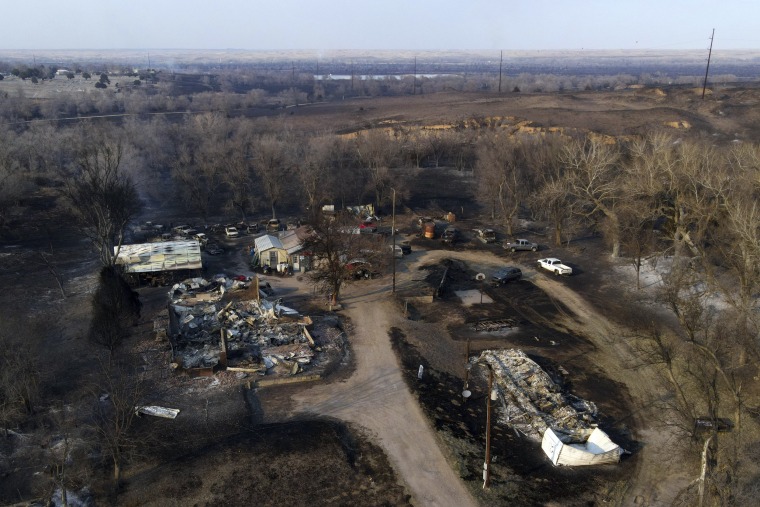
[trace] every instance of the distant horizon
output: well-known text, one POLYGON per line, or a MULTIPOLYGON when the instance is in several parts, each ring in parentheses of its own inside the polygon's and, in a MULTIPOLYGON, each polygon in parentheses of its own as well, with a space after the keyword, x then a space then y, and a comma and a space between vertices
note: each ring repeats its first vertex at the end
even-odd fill
POLYGON ((104 2, 100 0, 36 0, 32 2, 8 2, 3 7, 3 44, 9 50, 53 50, 57 48, 100 51, 126 49, 202 49, 228 51, 282 51, 312 48, 316 51, 334 51, 340 48, 434 51, 462 48, 466 51, 513 49, 517 51, 650 50, 708 50, 714 28, 714 50, 760 50, 760 32, 756 29, 760 15, 760 3, 755 0, 723 0, 718 8, 710 0, 567 0, 545 3, 474 0, 463 2, 452 0, 371 0, 358 5, 351 0, 325 0, 321 2, 226 0, 214 3, 203 0, 133 0, 129 2, 104 2))

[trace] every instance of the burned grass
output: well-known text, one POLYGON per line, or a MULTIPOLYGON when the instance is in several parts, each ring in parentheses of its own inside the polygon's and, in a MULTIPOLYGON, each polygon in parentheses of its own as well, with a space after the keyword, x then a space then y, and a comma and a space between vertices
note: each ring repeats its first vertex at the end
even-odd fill
POLYGON ((346 425, 331 421, 311 420, 258 426, 196 451, 178 457, 170 462, 148 469, 131 478, 117 501, 121 505, 237 505, 254 502, 258 505, 272 506, 279 505, 411 505, 410 498, 398 481, 383 452, 362 435, 346 425))

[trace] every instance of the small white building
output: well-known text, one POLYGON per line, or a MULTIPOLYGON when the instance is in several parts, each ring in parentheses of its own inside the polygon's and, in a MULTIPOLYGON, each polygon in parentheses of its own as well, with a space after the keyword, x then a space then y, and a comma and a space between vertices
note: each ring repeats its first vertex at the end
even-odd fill
POLYGON ((277 271, 277 267, 284 264, 289 264, 289 257, 287 251, 278 237, 267 234, 254 239, 253 265, 268 268, 277 271))

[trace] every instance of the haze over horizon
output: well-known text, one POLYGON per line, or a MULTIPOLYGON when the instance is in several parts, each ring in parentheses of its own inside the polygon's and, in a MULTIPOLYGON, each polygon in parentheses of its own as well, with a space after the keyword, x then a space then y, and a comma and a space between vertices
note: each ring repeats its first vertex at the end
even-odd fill
POLYGON ((360 4, 347 0, 328 0, 305 3, 299 0, 282 0, 271 2, 238 0, 204 1, 135 0, 125 3, 90 0, 39 0, 32 2, 15 2, 3 6, 3 34, 0 50, 107 50, 111 49, 292 50, 499 50, 683 50, 708 48, 712 29, 716 30, 714 50, 760 49, 760 34, 756 28, 760 15, 760 2, 748 0, 725 0, 718 9, 714 3, 703 0, 625 0, 614 2, 599 0, 568 0, 560 2, 543 2, 480 0, 465 2, 450 0, 385 0, 360 4))

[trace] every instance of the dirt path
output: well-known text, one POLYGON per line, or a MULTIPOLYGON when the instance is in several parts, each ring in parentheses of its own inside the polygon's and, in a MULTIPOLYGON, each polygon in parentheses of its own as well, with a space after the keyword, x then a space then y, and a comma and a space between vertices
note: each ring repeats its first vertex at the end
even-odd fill
POLYGON ((336 384, 318 385, 293 396, 296 413, 307 413, 333 417, 360 425, 368 430, 376 439, 376 443, 384 449, 401 479, 407 483, 417 505, 466 507, 477 505, 444 457, 434 433, 416 400, 405 384, 389 339, 388 330, 400 320, 399 311, 390 300, 389 277, 370 284, 359 284, 350 288, 342 301, 354 325, 350 339, 356 363, 356 371, 347 381, 336 384))

